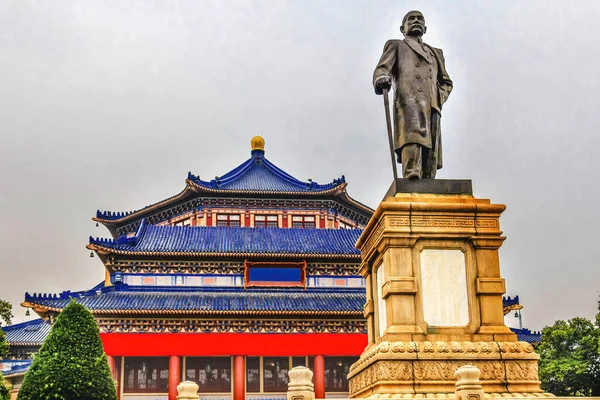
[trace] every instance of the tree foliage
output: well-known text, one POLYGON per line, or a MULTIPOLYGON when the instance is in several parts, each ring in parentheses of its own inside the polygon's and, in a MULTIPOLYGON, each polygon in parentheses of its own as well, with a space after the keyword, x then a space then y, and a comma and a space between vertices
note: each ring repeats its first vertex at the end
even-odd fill
POLYGON ((32 365, 26 375, 18 396, 18 400, 116 400, 116 388, 110 372, 99 334, 99 330, 90 312, 83 306, 72 300, 56 319, 48 336, 34 360, 32 365))
POLYGON ((8 302, 0 299, 0 326, 2 325, 1 320, 2 322, 3 320, 6 325, 10 325, 12 321, 13 314, 12 313, 12 305, 8 302))
MULTIPOLYGON (((0 299, 0 328, 2 325, 3 320, 5 324, 10 325, 12 317, 12 305, 5 301, 0 299)), ((4 330, 0 329, 0 359, 5 358, 8 354, 9 350, 9 346, 4 330)))
POLYGON ((1 328, 0 331, 0 359, 2 359, 6 358, 9 352, 9 344, 6 338, 6 334, 1 328))
MULTIPOLYGON (((8 325, 11 323, 12 315, 12 305, 4 300, 0 300, 0 326, 2 325, 2 321, 8 325)), ((1 372, 0 375, 0 400, 6 400, 10 399, 10 395, 11 387, 8 383, 4 378, 1 372)), ((6 358, 9 352, 9 344, 6 338, 5 332, 0 328, 0 359, 6 358)))
POLYGON ((599 301, 599 312, 596 316, 595 323, 583 318, 574 318, 568 321, 557 320, 554 325, 544 328, 541 341, 537 348, 538 353, 540 354, 539 373, 543 389, 558 396, 600 396, 600 303, 599 301))
POLYGON ((0 374, 0 400, 9 400, 11 397, 11 386, 4 378, 1 372, 0 374))

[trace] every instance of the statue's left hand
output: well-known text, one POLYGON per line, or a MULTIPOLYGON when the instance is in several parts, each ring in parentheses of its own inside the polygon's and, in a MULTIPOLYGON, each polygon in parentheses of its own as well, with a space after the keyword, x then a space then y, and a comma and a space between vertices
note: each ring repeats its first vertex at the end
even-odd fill
POLYGON ((378 78, 375 83, 375 90, 376 94, 380 95, 383 94, 383 89, 385 89, 389 90, 391 87, 391 82, 390 78, 386 76, 381 76, 383 77, 378 78))

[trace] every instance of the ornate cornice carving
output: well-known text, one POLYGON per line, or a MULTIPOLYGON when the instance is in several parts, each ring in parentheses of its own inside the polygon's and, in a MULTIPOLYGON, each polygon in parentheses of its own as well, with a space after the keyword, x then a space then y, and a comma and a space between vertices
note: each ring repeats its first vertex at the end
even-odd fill
POLYGON ((415 360, 459 357, 466 360, 475 358, 484 359, 504 359, 523 358, 536 360, 540 357, 535 353, 531 344, 524 342, 475 342, 465 341, 461 342, 455 341, 450 342, 440 341, 433 342, 429 341, 417 342, 412 341, 408 342, 401 341, 393 342, 384 341, 365 350, 359 361, 353 364, 350 369, 350 376, 362 369, 367 365, 379 360, 398 359, 415 360))
POLYGON ((242 275, 244 272, 244 266, 243 261, 209 262, 183 261, 167 261, 139 260, 118 260, 114 258, 107 260, 106 265, 110 267, 116 272, 131 273, 174 274, 172 273, 191 274, 199 274, 242 275))
MULTIPOLYGON (((178 261, 128 260, 124 259, 120 260, 113 257, 107 260, 106 266, 111 267, 115 272, 132 273, 173 274, 173 273, 190 274, 209 274, 232 275, 243 275, 244 271, 244 263, 240 261, 212 262, 178 261)), ((354 276, 359 274, 359 263, 308 263, 306 269, 308 276, 354 276)))
MULTIPOLYGON (((349 391, 351 395, 356 395, 367 389, 371 390, 378 385, 384 385, 398 389, 409 384, 407 388, 414 397, 412 381, 426 391, 427 386, 438 389, 445 387, 448 393, 454 395, 455 371, 465 364, 473 365, 481 371, 480 379, 484 387, 489 386, 501 388, 505 385, 516 385, 522 389, 519 397, 531 397, 533 393, 538 397, 554 397, 539 390, 539 385, 537 361, 533 360, 506 361, 498 360, 467 360, 408 361, 378 361, 349 379, 349 391)), ((368 398, 377 398, 377 395, 373 395, 368 398)), ((424 398, 423 393, 418 396, 424 398)), ((378 394, 383 395, 385 388, 383 392, 378 394)))
POLYGON ((101 333, 210 333, 214 332, 223 333, 227 332, 242 333, 361 333, 367 333, 366 321, 362 320, 272 320, 268 319, 250 320, 218 320, 212 319, 208 320, 186 319, 108 319, 96 318, 101 333))

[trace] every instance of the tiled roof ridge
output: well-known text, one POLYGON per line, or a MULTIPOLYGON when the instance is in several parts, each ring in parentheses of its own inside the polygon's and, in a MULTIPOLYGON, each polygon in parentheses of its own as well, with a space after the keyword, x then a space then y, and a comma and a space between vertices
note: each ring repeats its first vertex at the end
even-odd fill
POLYGON ((541 335, 542 333, 542 331, 541 330, 535 331, 525 328, 510 328, 512 331, 518 334, 537 335, 541 335))
POLYGON ((181 192, 177 194, 155 203, 150 204, 142 208, 136 210, 123 212, 105 211, 97 210, 96 217, 92 220, 99 221, 109 221, 121 219, 140 212, 145 211, 154 207, 167 203, 171 201, 182 197, 191 191, 187 185, 181 192))
POLYGON ((287 173, 272 163, 268 159, 262 158, 264 165, 268 167, 271 171, 279 175, 281 178, 286 180, 291 183, 296 183, 302 185, 309 186, 311 190, 328 190, 338 186, 345 183, 345 176, 343 175, 339 178, 335 178, 332 182, 325 184, 319 184, 311 180, 307 182, 301 181, 287 173))
POLYGON ((214 189, 218 189, 221 185, 229 183, 240 176, 247 171, 253 166, 254 162, 254 158, 252 157, 227 173, 220 178, 218 177, 210 181, 206 181, 202 180, 199 176, 193 175, 190 170, 188 173, 188 179, 201 186, 214 189))
POLYGON ((125 236, 120 236, 117 238, 102 238, 98 237, 94 238, 91 235, 89 238, 89 244, 103 245, 120 244, 128 244, 135 245, 142 236, 145 231, 147 224, 147 219, 143 218, 135 234, 129 237, 125 236))
POLYGON ((507 296, 503 296, 503 303, 504 307, 515 305, 519 305, 519 296, 517 295, 513 297, 507 296))

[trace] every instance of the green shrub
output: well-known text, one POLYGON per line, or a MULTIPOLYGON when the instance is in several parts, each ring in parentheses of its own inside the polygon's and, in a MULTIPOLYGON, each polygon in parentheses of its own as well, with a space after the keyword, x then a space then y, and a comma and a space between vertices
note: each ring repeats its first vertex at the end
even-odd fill
POLYGON ((62 311, 54 323, 48 336, 27 373, 18 395, 18 400, 116 400, 116 388, 110 372, 99 334, 99 330, 90 312, 83 306, 71 300, 70 304, 62 311))
POLYGON ((1 372, 0 374, 0 400, 10 400, 11 396, 11 386, 4 378, 1 372))

